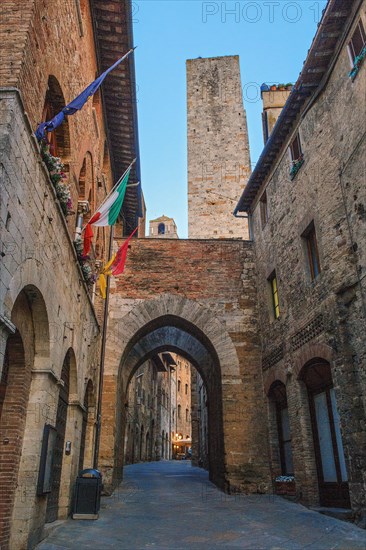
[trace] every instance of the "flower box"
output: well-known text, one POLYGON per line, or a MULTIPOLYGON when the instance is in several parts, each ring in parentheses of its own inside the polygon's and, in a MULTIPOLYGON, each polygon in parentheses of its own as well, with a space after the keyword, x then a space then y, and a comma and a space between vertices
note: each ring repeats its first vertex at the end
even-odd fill
POLYGON ((366 45, 365 45, 360 53, 354 60, 354 64, 353 68, 349 74, 349 77, 353 80, 355 79, 359 71, 363 61, 365 59, 366 55, 366 45))
POLYGON ((302 157, 301 157, 295 161, 293 161, 293 163, 292 167, 290 171, 290 179, 293 180, 297 174, 304 162, 304 158, 302 157))
POLYGON ((276 495, 287 496, 296 496, 296 484, 295 480, 293 476, 278 476, 275 480, 275 491, 276 495))

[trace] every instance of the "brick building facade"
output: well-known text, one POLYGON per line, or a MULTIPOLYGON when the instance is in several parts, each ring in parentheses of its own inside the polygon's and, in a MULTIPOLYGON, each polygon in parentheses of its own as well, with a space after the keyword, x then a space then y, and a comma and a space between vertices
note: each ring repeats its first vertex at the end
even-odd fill
POLYGON ((127 399, 126 403, 127 411, 125 442, 125 454, 124 459, 126 464, 171 458, 171 441, 172 419, 175 412, 175 400, 172 396, 172 367, 175 363, 172 358, 166 357, 171 354, 159 354, 144 363, 134 374, 129 384, 127 399))

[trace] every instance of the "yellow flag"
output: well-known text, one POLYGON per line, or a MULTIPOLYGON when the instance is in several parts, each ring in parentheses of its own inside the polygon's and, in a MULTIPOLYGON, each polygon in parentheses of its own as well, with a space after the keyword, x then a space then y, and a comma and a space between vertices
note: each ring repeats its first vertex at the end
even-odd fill
POLYGON ((99 279, 99 286, 101 294, 104 300, 106 298, 107 281, 106 276, 107 276, 111 275, 111 271, 110 269, 116 257, 116 254, 114 254, 111 259, 103 268, 100 274, 99 279))
POLYGON ((106 294, 107 282, 104 273, 101 273, 99 277, 99 288, 103 299, 106 299, 106 294))

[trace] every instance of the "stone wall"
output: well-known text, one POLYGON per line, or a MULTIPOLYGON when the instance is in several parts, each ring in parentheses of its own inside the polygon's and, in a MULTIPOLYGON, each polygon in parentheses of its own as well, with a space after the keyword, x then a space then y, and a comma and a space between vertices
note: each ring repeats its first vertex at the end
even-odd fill
POLYGON ((366 466, 365 401, 359 396, 365 395, 365 290, 366 250, 365 125, 366 69, 365 62, 354 81, 349 78, 350 64, 346 40, 330 73, 324 90, 312 103, 296 128, 300 135, 305 162, 293 180, 289 177, 291 165, 288 150, 285 142, 282 156, 273 169, 270 179, 264 183, 253 207, 253 225, 258 275, 264 380, 266 393, 274 381, 279 380, 286 384, 290 416, 296 478, 306 501, 316 503, 319 497, 312 436, 306 388, 298 378, 302 368, 311 359, 322 358, 330 362, 337 401, 348 473, 352 507, 361 516, 365 508, 365 490, 361 472, 366 466), (321 271, 313 281, 311 276, 304 233, 313 221, 316 233, 321 271), (279 289, 280 319, 274 319, 268 278, 275 269, 279 289), (258 199, 265 188, 267 196, 269 220, 263 227, 258 199))
MULTIPOLYGON (((57 152, 66 166, 66 183, 70 185, 74 212, 65 219, 32 132, 41 121, 48 87, 56 85, 62 106, 72 100, 97 76, 97 65, 89 2, 47 2, 30 0, 23 2, 7 1, 1 5, 0 30, 1 49, 0 92, 0 157, 1 217, 0 314, 1 318, 0 371, 5 378, 4 361, 6 351, 9 373, 1 426, 1 440, 9 443, 1 448, 0 541, 1 548, 31 548, 41 537, 46 516, 47 496, 36 495, 44 423, 55 425, 62 365, 68 351, 73 357, 70 375, 69 403, 67 408, 65 440, 71 441, 71 454, 63 456, 57 516, 66 518, 70 510, 73 484, 78 470, 80 450, 84 447, 84 467, 92 466, 95 429, 95 402, 98 384, 100 330, 94 310, 94 302, 99 305, 92 289, 86 287, 73 246, 78 199, 88 199, 93 209, 103 198, 112 185, 112 175, 100 94, 95 95, 80 112, 69 118, 60 129, 62 144, 57 152), (12 394, 17 387, 13 371, 18 361, 12 345, 26 349, 24 364, 26 385, 17 391, 23 403, 19 413, 8 422, 12 394), (93 404, 86 412, 84 406, 87 382, 93 404), (87 412, 87 425, 83 442, 83 418, 87 412), (17 333, 8 340, 9 334, 15 329, 17 333), (9 428, 17 424, 17 431, 9 428)), ((100 230, 94 241, 96 256, 101 260, 105 259, 108 231, 100 230)))
MULTIPOLYGON (((57 200, 46 169, 40 159, 39 150, 24 112, 19 92, 1 91, 0 101, 1 119, 0 131, 1 209, 1 234, 2 248, 0 313, 6 319, 11 319, 29 353, 34 353, 27 361, 31 380, 25 399, 23 415, 24 437, 20 435, 21 457, 18 471, 14 470, 12 475, 17 482, 17 491, 11 498, 7 495, 3 518, 9 522, 12 514, 12 548, 19 548, 26 544, 30 531, 35 542, 40 535, 45 518, 46 496, 38 497, 36 492, 43 428, 46 422, 55 425, 58 394, 62 364, 67 351, 72 348, 75 358, 75 370, 72 374, 72 384, 67 422, 67 437, 72 443, 72 452, 63 462, 62 484, 59 513, 60 517, 67 517, 70 501, 70 489, 75 479, 79 458, 81 423, 86 382, 90 379, 96 389, 99 352, 99 328, 89 293, 81 273, 65 219, 57 200), (23 306, 19 306, 18 296, 23 296, 23 306)), ((4 365, 4 355, 8 336, 3 329, 1 344, 1 371, 4 365)), ((2 435, 12 441, 16 434, 4 426, 2 435)))
POLYGON ((238 55, 204 59, 200 58, 187 61, 188 151, 188 230, 189 238, 237 238, 242 239, 248 238, 247 224, 244 220, 232 218, 232 212, 251 172, 246 114, 244 109, 238 55))

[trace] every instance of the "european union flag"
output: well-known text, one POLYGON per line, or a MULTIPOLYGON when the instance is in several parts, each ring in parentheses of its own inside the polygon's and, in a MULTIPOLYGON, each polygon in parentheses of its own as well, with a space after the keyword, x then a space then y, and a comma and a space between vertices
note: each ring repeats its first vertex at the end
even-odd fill
POLYGON ((40 124, 35 131, 36 138, 40 141, 45 137, 45 132, 51 132, 61 125, 64 120, 65 116, 72 115, 83 107, 86 102, 98 89, 108 74, 122 62, 135 48, 133 48, 103 73, 93 82, 78 96, 66 106, 51 120, 40 124))

